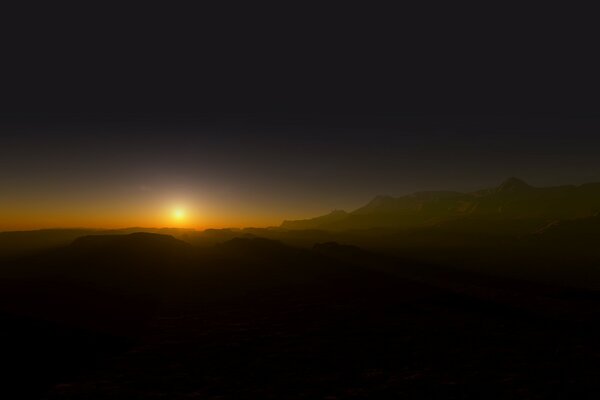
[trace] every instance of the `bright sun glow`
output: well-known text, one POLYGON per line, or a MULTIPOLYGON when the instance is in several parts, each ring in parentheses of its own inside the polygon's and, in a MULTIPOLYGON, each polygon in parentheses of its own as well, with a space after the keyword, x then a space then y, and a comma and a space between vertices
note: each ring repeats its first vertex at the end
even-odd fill
POLYGON ((178 221, 182 221, 185 217, 186 214, 184 209, 178 208, 176 209, 174 209, 172 214, 174 219, 178 221))

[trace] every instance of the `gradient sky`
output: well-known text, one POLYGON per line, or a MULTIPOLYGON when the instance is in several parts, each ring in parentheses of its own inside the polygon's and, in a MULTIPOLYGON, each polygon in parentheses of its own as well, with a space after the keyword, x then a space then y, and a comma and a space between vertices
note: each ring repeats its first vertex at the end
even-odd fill
POLYGON ((72 227, 181 226, 197 228, 233 226, 277 226, 282 220, 315 216, 337 209, 353 210, 379 194, 401 195, 420 190, 474 190, 497 185, 508 176, 518 176, 535 185, 543 186, 600 181, 600 159, 597 155, 599 120, 590 118, 482 116, 340 116, 334 117, 230 115, 204 118, 169 117, 165 119, 103 120, 63 118, 38 124, 13 123, 2 126, 0 168, 0 230, 48 227, 72 227), (172 217, 177 208, 186 210, 186 218, 179 220, 172 217))
POLYGON ((519 176, 536 186, 600 181, 599 141, 600 101, 593 26, 595 13, 579 9, 575 17, 561 6, 552 17, 550 4, 541 9, 482 7, 461 10, 459 5, 393 8, 359 6, 279 7, 208 5, 192 9, 146 5, 140 8, 48 5, 7 10, 3 36, 0 97, 0 230, 74 226, 115 227, 138 225, 204 227, 277 225, 284 219, 309 217, 338 209, 354 209, 378 194, 400 195, 420 190, 444 189, 473 190, 497 185, 508 176, 519 176), (187 211, 187 217, 179 222, 171 216, 177 206, 187 211))

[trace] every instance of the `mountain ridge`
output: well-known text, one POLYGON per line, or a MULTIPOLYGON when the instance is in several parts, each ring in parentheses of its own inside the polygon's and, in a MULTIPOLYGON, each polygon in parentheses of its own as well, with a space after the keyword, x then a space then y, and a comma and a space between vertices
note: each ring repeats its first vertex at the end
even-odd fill
POLYGON ((382 228, 410 228, 428 226, 465 217, 482 217, 499 219, 525 219, 529 218, 555 220, 578 218, 594 215, 600 211, 600 183, 588 183, 576 186, 572 185, 545 187, 535 187, 516 177, 509 177, 496 187, 472 192, 440 191, 432 191, 418 192, 398 197, 379 195, 363 206, 349 212, 337 212, 333 218, 333 213, 310 219, 283 222, 279 228, 290 230, 304 229, 343 230, 382 228))

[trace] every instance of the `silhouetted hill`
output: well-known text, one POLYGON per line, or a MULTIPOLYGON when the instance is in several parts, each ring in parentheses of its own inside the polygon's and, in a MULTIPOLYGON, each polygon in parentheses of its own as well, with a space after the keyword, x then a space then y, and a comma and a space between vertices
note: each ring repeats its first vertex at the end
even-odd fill
POLYGON ((98 230, 88 229, 44 229, 46 230, 24 231, 0 232, 0 256, 14 256, 61 246, 66 246, 78 237, 99 232, 98 230))
POLYGON ((290 250, 290 248, 286 246, 281 242, 277 240, 255 237, 237 237, 220 244, 216 246, 218 250, 229 254, 234 254, 237 256, 246 256, 254 254, 267 255, 275 255, 280 253, 284 253, 290 250))
POLYGON ((99 253, 109 254, 114 257, 119 253, 130 255, 133 254, 150 256, 154 257, 158 256, 162 257, 174 255, 178 252, 187 251, 190 246, 186 243, 168 235, 158 234, 143 232, 137 232, 124 235, 90 235, 77 238, 69 247, 72 251, 99 253))
POLYGON ((297 221, 285 221, 280 227, 284 229, 310 229, 339 230, 382 228, 409 228, 430 226, 460 218, 480 218, 484 221, 501 220, 532 219, 544 221, 585 217, 600 212, 600 184, 595 183, 576 186, 568 186, 536 188, 517 178, 509 178, 496 188, 469 193, 462 193, 445 191, 439 192, 421 192, 396 198, 389 196, 378 196, 366 205, 349 213, 338 212, 333 219, 332 214, 312 219, 297 221))
POLYGON ((125 235, 140 232, 168 235, 178 238, 185 239, 197 231, 191 229, 169 228, 153 228, 131 227, 132 228, 114 229, 87 229, 83 228, 75 229, 46 229, 27 231, 18 231, 0 232, 0 258, 5 257, 13 257, 67 245, 74 241, 76 238, 89 235, 125 235))
POLYGON ((106 361, 108 357, 124 351, 136 342, 154 316, 175 270, 191 260, 190 246, 169 236, 144 233, 135 233, 127 235, 95 235, 78 238, 70 245, 21 257, 4 264, 0 281, 0 321, 3 327, 1 336, 3 345, 2 351, 5 364, 11 368, 10 383, 18 393, 10 398, 32 398, 30 391, 40 390, 46 382, 53 382, 64 374, 76 374, 106 361))
MULTIPOLYGON (((325 280, 336 279, 342 276, 371 275, 369 271, 335 261, 322 252, 304 248, 299 248, 287 245, 277 240, 262 238, 235 238, 209 249, 206 253, 210 258, 205 261, 206 267, 198 269, 195 273, 198 282, 220 282, 224 287, 217 291, 241 294, 250 290, 292 284, 317 284, 325 280)), ((214 287, 209 289, 215 291, 214 287)), ((198 284, 203 287, 202 283, 198 284)))
POLYGON ((12 284, 2 289, 3 310, 88 329, 125 334, 138 328, 140 323, 153 311, 165 281, 171 270, 189 261, 192 246, 168 236, 144 233, 136 233, 127 235, 101 235, 85 236, 77 239, 69 246, 23 258, 13 263, 11 272, 12 284))
POLYGON ((324 243, 316 243, 313 247, 313 251, 321 254, 338 258, 342 258, 348 260, 352 260, 366 256, 370 256, 370 254, 366 252, 358 246, 352 245, 342 244, 335 242, 326 242, 324 243))
MULTIPOLYGON (((333 232, 266 229, 216 230, 189 235, 204 246, 194 246, 167 235, 140 233, 121 235, 88 235, 75 239, 71 244, 8 261, 12 273, 0 278, 0 312, 2 352, 10 384, 24 398, 136 398, 173 397, 290 398, 364 397, 369 398, 452 398, 463 392, 474 398, 490 398, 490 386, 502 391, 495 398, 516 398, 526 389, 533 393, 552 394, 560 389, 574 399, 589 391, 598 392, 596 355, 598 351, 598 292, 544 285, 506 278, 506 269, 546 272, 552 265, 549 247, 559 247, 566 237, 599 232, 598 216, 559 222, 522 237, 514 234, 508 219, 469 215, 423 228, 333 232), (497 263, 504 275, 500 277, 485 273, 489 262, 497 263), (372 251, 376 246, 390 246, 402 257, 372 251), (544 262, 533 263, 541 249, 546 253, 544 262), (297 248, 289 243, 307 243, 312 245, 297 248)), ((423 202, 451 201, 457 194, 428 192, 413 196, 423 202)), ((375 209, 391 203, 386 197, 374 204, 375 209)), ((570 270, 578 272, 579 264, 569 263, 570 270)))

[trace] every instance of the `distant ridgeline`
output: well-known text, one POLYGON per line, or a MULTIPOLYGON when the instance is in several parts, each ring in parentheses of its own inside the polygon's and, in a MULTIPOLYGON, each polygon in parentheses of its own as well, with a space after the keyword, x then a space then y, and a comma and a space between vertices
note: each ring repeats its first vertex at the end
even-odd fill
POLYGON ((469 221, 535 220, 540 222, 581 218, 593 216, 600 212, 600 183, 591 183, 578 186, 572 185, 540 188, 531 186, 518 178, 509 178, 498 187, 470 193, 463 193, 451 191, 426 191, 400 197, 378 196, 366 205, 351 212, 337 210, 326 215, 304 220, 283 221, 281 228, 291 230, 300 230, 313 229, 333 231, 355 229, 390 228, 415 228, 448 224, 458 221, 468 225, 469 221))

